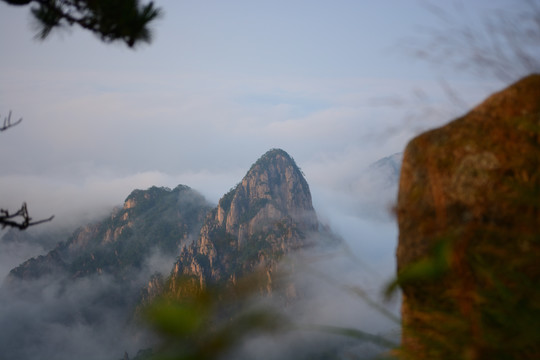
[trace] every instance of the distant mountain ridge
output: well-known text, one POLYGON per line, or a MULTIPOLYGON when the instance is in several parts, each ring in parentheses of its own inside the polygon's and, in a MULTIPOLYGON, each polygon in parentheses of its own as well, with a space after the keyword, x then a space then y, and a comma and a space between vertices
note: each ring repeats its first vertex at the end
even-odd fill
MULTIPOLYGON (((308 234, 324 232, 330 237, 327 229, 320 225, 313 207, 309 186, 300 169, 289 154, 280 149, 272 149, 259 158, 251 167, 241 182, 220 199, 215 209, 199 193, 185 185, 180 185, 173 189, 154 187, 144 190, 134 190, 126 199, 122 208, 117 208, 103 221, 80 227, 66 241, 62 242, 47 254, 30 259, 11 271, 9 279, 34 279, 50 274, 64 273, 73 278, 104 273, 122 277, 128 276, 130 269, 140 268, 149 252, 156 248, 167 254, 177 254, 177 260, 171 271, 172 280, 181 276, 195 277, 200 285, 233 280, 262 263, 270 264, 290 252, 308 245, 308 234)), ((377 189, 394 189, 398 184, 402 154, 398 153, 379 160, 368 167, 356 186, 365 189, 366 184, 378 183, 377 189)))
POLYGON ((105 273, 120 277, 127 276, 132 268, 141 268, 145 258, 153 248, 166 253, 175 253, 182 243, 198 232, 199 227, 211 206, 199 193, 184 185, 180 185, 173 189, 153 187, 146 190, 134 190, 126 199, 123 207, 115 209, 108 218, 96 223, 80 227, 67 241, 61 243, 46 255, 28 260, 10 272, 11 278, 31 279, 54 273, 63 272, 74 278, 95 274, 105 273))
POLYGON ((403 158, 403 152, 400 153, 396 153, 389 156, 383 158, 371 164, 367 169, 368 174, 370 174, 366 176, 371 176, 373 181, 375 181, 374 177, 378 177, 378 182, 381 186, 386 188, 395 187, 399 181, 402 160, 403 158))
MULTIPOLYGON (((184 290, 185 279, 200 288, 212 285, 233 285, 246 275, 261 272, 263 280, 259 285, 259 294, 274 294, 278 280, 278 265, 288 256, 322 243, 333 246, 341 240, 320 222, 313 207, 309 186, 302 172, 291 156, 281 149, 272 149, 258 159, 238 184, 220 199, 214 208, 198 193, 184 184, 172 189, 154 186, 145 190, 134 190, 125 200, 123 206, 115 209, 105 219, 79 228, 68 238, 46 254, 28 260, 12 270, 6 283, 14 289, 23 288, 39 303, 47 301, 49 312, 55 312, 42 318, 40 326, 35 326, 35 318, 29 314, 24 319, 29 336, 15 333, 1 350, 8 354, 22 354, 25 348, 37 341, 51 324, 61 323, 70 329, 79 327, 92 333, 102 331, 99 324, 117 321, 117 329, 123 329, 130 320, 136 307, 164 294, 181 297, 184 290), (161 272, 153 277, 149 261, 155 251, 166 256, 156 256, 161 272), (74 302, 64 295, 79 291, 74 302)), ((291 288, 294 299, 295 286, 286 289, 286 301, 291 288)), ((125 339, 128 335, 119 334, 117 339, 125 339)))
POLYGON ((380 159, 372 163, 361 171, 358 176, 348 183, 346 190, 355 200, 355 211, 359 216, 380 221, 393 221, 393 217, 391 209, 395 204, 400 175, 401 165, 403 153, 396 153, 380 159))

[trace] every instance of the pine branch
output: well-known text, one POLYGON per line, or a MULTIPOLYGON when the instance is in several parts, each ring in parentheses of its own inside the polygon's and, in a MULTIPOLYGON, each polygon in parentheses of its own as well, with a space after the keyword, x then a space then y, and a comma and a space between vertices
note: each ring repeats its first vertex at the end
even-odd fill
POLYGON ((97 0, 93 1, 85 0, 32 0, 37 6, 32 8, 31 11, 39 26, 38 39, 45 39, 53 29, 65 26, 72 26, 77 25, 101 38, 105 43, 119 40, 131 47, 141 42, 150 42, 151 38, 150 23, 161 16, 162 12, 160 8, 155 7, 152 1, 145 5, 140 5, 139 0, 97 0))
POLYGON ((10 213, 9 211, 4 209, 0 209, 0 225, 3 229, 7 227, 13 227, 18 229, 23 230, 31 226, 40 224, 52 221, 54 216, 49 217, 49 218, 36 221, 32 221, 32 219, 29 215, 26 203, 23 203, 20 209, 14 213, 10 213))

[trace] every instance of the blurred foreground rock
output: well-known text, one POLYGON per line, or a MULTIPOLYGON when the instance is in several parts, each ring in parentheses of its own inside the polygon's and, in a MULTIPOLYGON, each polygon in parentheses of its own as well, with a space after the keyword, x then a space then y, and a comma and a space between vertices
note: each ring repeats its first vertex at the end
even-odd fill
POLYGON ((442 127, 425 133, 412 140, 406 148, 402 166, 397 211, 400 235, 397 252, 398 278, 403 291, 402 317, 403 321, 403 344, 400 357, 411 359, 539 359, 540 353, 540 75, 531 75, 493 95, 464 116, 442 127))

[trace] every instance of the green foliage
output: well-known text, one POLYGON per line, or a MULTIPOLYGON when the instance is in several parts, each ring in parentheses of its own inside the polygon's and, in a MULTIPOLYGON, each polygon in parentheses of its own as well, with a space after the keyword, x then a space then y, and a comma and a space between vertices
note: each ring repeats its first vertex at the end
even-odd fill
MULTIPOLYGON (((434 248, 431 256, 415 262, 401 271, 386 291, 388 296, 398 286, 412 287, 426 291, 441 284, 447 284, 438 295, 421 299, 422 307, 415 310, 417 318, 424 324, 422 329, 412 328, 404 329, 425 347, 424 354, 436 359, 474 359, 478 358, 501 359, 532 359, 536 357, 540 338, 540 290, 537 285, 540 275, 537 264, 540 254, 540 236, 523 233, 515 228, 509 232, 495 224, 469 224, 470 229, 466 236, 448 238, 438 243, 434 248), (467 250, 464 255, 459 252, 466 242, 467 250), (461 275, 456 278, 456 272, 461 275)), ((402 359, 420 359, 413 353, 403 352, 402 359)))
POLYGON ((204 269, 209 269, 210 265, 210 262, 207 256, 203 254, 197 253, 195 256, 195 261, 204 269))
POLYGON ((164 253, 176 253, 181 242, 199 229, 203 219, 209 208, 203 197, 186 186, 180 186, 173 189, 153 187, 146 190, 134 190, 126 200, 130 202, 131 207, 118 210, 108 217, 94 224, 79 228, 66 242, 62 243, 54 250, 55 258, 43 257, 25 265, 17 274, 36 274, 44 266, 50 268, 57 263, 63 265, 73 277, 79 277, 97 273, 107 273, 120 278, 129 278, 133 270, 140 269, 148 255, 156 248, 164 253))
MULTIPOLYGON (((266 302, 261 302, 259 297, 261 288, 267 285, 266 269, 254 269, 234 283, 228 282, 201 288, 196 279, 188 277, 177 279, 174 288, 183 289, 180 293, 173 294, 169 292, 164 293, 162 298, 158 299, 145 310, 145 318, 160 335, 163 342, 155 349, 153 360, 216 359, 222 359, 234 355, 234 351, 252 336, 276 334, 282 336, 290 332, 312 333, 316 332, 329 335, 338 335, 343 338, 362 343, 372 343, 383 349, 394 349, 398 344, 382 336, 373 334, 356 328, 314 324, 299 324, 266 302)), ((342 350, 338 347, 328 347, 324 346, 320 349, 305 348, 305 353, 297 353, 295 358, 308 359, 337 359, 342 350)), ((363 299, 367 296, 358 287, 352 291, 363 299)), ((351 358, 374 359, 370 357, 349 355, 351 358)), ((374 311, 381 311, 381 307, 374 306, 374 311)), ((280 275, 276 272, 274 282, 278 279, 280 275)))
MULTIPOLYGON (((271 333, 283 331, 288 327, 288 321, 269 308, 258 308, 249 305, 250 300, 257 288, 252 285, 259 282, 255 281, 242 281, 235 285, 222 286, 203 289, 197 288, 190 292, 184 292, 182 298, 173 300, 166 297, 159 299, 145 309, 145 317, 156 331, 162 336, 163 342, 152 358, 154 360, 208 360, 221 358, 232 351, 247 337, 260 333, 271 333)), ((188 279, 178 280, 178 287, 192 288, 192 282, 188 279)))
POLYGON ((203 324, 203 320, 207 318, 209 310, 206 301, 188 302, 190 301, 178 302, 174 302, 162 300, 151 305, 147 310, 147 315, 155 326, 157 331, 167 334, 173 337, 187 337, 196 332, 200 331, 203 324))
POLYGON ((220 205, 226 212, 230 210, 230 207, 235 194, 238 187, 238 185, 229 190, 220 200, 219 203, 220 205))
POLYGON ((514 142, 519 146, 528 145, 528 150, 513 158, 511 163, 494 175, 493 187, 497 192, 491 194, 493 202, 484 205, 476 216, 464 216, 464 207, 447 207, 447 218, 458 219, 445 229, 445 239, 434 246, 429 256, 412 263, 401 271, 388 290, 393 290, 397 285, 402 286, 407 297, 414 300, 410 310, 413 315, 412 326, 404 328, 404 333, 423 349, 420 358, 415 352, 416 347, 407 347, 402 355, 404 359, 416 360, 425 358, 448 359, 537 359, 540 349, 540 289, 537 284, 540 279, 540 234, 538 227, 540 216, 540 174, 538 170, 540 165, 540 137, 535 127, 526 128, 520 125, 520 119, 513 118, 513 127, 504 128, 507 136, 516 136, 516 124, 520 133, 533 131, 533 134, 514 142))
POLYGON ((450 266, 453 236, 437 240, 432 252, 432 255, 412 263, 403 269, 399 271, 397 278, 390 282, 386 287, 384 291, 387 298, 391 297, 397 290, 399 286, 404 286, 416 283, 420 286, 422 282, 426 282, 435 281, 442 278, 447 272, 450 266))
POLYGON ((251 167, 248 173, 254 169, 258 167, 263 169, 268 168, 271 164, 276 158, 277 156, 281 156, 294 165, 295 169, 297 169, 297 167, 293 160, 288 153, 281 149, 274 148, 268 151, 259 158, 251 167))
POLYGON ((260 198, 249 204, 244 204, 244 208, 247 209, 241 216, 239 220, 239 222, 244 223, 248 222, 259 213, 259 211, 265 207, 270 201, 269 199, 264 198, 260 198))
POLYGON ((231 262, 229 266, 229 272, 238 276, 242 276, 255 267, 259 265, 259 255, 262 253, 269 253, 270 246, 265 238, 253 236, 239 249, 231 256, 231 262))

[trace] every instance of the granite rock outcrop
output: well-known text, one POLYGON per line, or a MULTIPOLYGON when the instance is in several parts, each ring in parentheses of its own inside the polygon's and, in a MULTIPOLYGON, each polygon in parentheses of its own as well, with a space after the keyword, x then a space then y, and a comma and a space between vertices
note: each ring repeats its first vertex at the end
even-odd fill
POLYGON ((197 241, 183 249, 172 271, 168 290, 173 294, 180 296, 183 290, 176 280, 190 278, 194 285, 202 288, 210 284, 219 285, 234 284, 238 279, 255 271, 262 271, 266 273, 264 284, 261 284, 265 291, 272 292, 273 273, 279 260, 287 254, 310 245, 310 234, 318 232, 320 227, 316 214, 313 208, 309 187, 301 171, 291 157, 284 150, 274 149, 264 154, 250 169, 240 183, 221 198, 216 208, 209 213, 202 227, 197 241))
POLYGON ((536 319, 540 319, 540 291, 537 285, 540 280, 540 179, 540 75, 530 75, 487 99, 464 116, 442 127, 422 134, 411 141, 406 148, 402 165, 397 210, 399 229, 399 242, 397 250, 398 280, 403 291, 402 319, 403 323, 402 358, 420 359, 534 359, 540 354, 540 325, 536 319))

